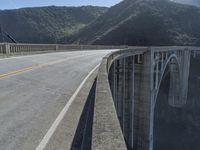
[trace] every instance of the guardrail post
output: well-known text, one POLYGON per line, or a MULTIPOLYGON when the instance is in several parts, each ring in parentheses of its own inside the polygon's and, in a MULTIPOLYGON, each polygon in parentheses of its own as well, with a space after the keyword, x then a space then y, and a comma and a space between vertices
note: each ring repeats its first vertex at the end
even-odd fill
POLYGON ((56 51, 59 50, 59 45, 57 44, 56 43, 55 48, 56 51))
POLYGON ((4 43, 2 47, 2 53, 5 54, 6 54, 6 44, 4 43))
POLYGON ((5 44, 6 54, 8 54, 9 56, 10 52, 10 44, 8 43, 5 44))

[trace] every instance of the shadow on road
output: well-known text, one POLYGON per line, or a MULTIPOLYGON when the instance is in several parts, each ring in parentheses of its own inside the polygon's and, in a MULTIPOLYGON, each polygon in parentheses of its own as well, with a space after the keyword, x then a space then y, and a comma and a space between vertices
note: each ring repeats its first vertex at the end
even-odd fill
POLYGON ((87 100, 80 118, 78 126, 76 132, 75 136, 72 143, 71 150, 91 150, 92 136, 92 126, 93 122, 94 108, 95 95, 96 87, 96 80, 95 80, 88 96, 87 100))

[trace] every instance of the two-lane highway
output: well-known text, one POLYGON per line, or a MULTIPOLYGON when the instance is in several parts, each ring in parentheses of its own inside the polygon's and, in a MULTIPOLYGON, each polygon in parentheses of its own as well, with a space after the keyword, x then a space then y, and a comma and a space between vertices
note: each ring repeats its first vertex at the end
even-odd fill
POLYGON ((39 144, 61 111, 75 91, 81 82, 93 68, 99 64, 103 56, 111 52, 110 50, 98 50, 94 51, 86 51, 64 52, 35 55, 24 56, 12 58, 0 59, 0 150, 34 150, 39 144))

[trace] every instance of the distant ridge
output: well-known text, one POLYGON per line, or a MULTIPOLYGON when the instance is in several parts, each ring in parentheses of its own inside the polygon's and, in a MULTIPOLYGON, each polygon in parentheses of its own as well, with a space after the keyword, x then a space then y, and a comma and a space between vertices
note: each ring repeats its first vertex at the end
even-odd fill
POLYGON ((176 3, 165 0, 125 0, 120 3, 110 8, 106 13, 101 16, 95 21, 85 28, 78 33, 70 37, 66 37, 61 41, 69 43, 99 44, 113 45, 167 45, 200 45, 200 8, 176 3))
POLYGON ((200 0, 170 0, 178 3, 179 3, 192 5, 200 7, 200 0))

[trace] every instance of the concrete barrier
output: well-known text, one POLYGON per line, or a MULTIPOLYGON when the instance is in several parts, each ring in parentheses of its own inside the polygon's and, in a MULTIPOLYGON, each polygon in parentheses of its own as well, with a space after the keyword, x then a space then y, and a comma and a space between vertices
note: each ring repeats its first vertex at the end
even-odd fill
MULTIPOLYGON (((120 46, 100 45, 84 45, 66 44, 35 44, 17 43, 0 43, 0 55, 4 55, 23 54, 36 53, 54 51, 66 51, 85 50, 92 50, 97 49, 95 50, 102 49, 127 49, 125 48, 133 49, 142 48, 142 47, 132 47, 124 45, 120 46)), ((161 48, 164 52, 165 50, 170 48, 170 49, 174 48, 174 50, 181 49, 183 49, 184 48, 180 46, 175 46, 173 47, 154 47, 155 51, 161 51, 161 48)), ((199 49, 199 47, 184 47, 185 48, 193 50, 199 49)))
POLYGON ((6 51, 5 44, 0 44, 0 54, 6 54, 6 51))
POLYGON ((14 44, 16 43, 0 43, 0 53, 1 55, 6 54, 6 55, 21 54, 37 53, 40 52, 58 51, 66 51, 83 50, 101 49, 120 49, 128 47, 126 46, 112 46, 94 45, 75 45, 57 44, 26 44, 20 43, 14 44))

